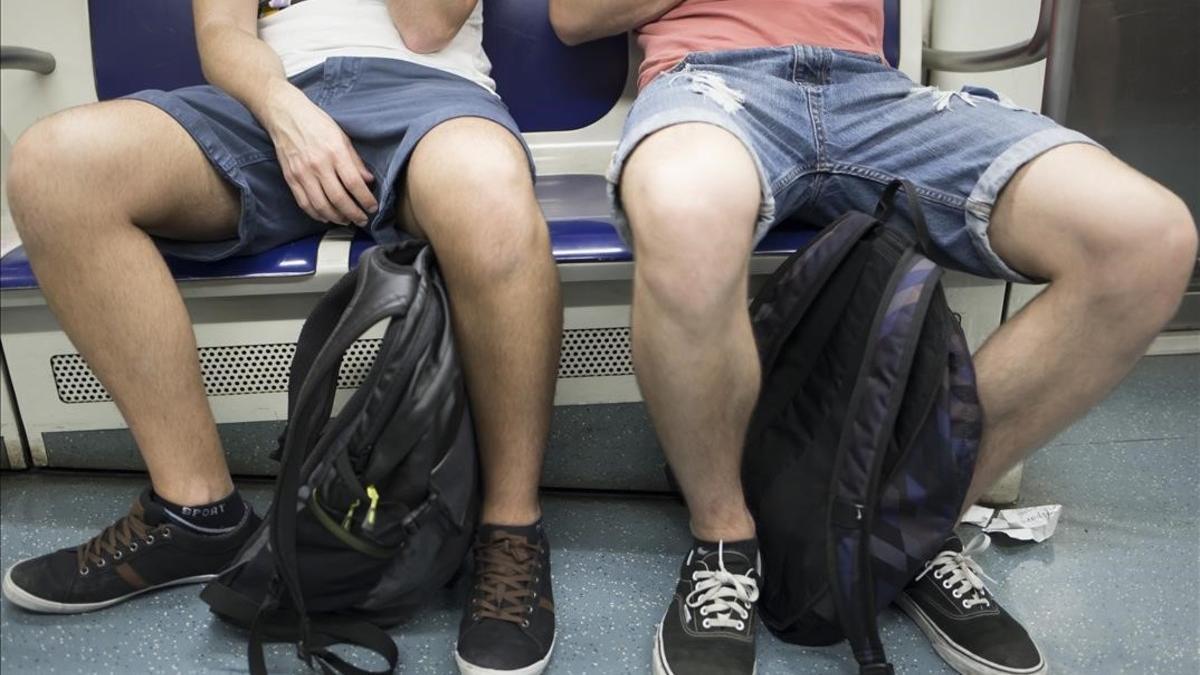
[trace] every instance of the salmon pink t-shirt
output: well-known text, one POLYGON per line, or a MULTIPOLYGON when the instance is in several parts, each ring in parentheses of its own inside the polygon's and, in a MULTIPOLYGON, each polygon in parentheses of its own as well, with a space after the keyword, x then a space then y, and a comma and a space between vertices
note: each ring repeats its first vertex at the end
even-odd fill
POLYGON ((640 68, 638 84, 643 87, 658 74, 672 67, 689 52, 724 50, 803 44, 882 55, 884 13, 882 0, 685 0, 659 18, 637 29, 639 43, 646 56, 640 68))

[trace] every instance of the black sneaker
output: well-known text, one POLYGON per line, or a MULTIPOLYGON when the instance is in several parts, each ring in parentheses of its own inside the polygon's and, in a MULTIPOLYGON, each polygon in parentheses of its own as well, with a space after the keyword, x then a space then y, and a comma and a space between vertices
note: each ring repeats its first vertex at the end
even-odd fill
POLYGON ((474 566, 472 587, 460 626, 455 658, 461 675, 538 675, 544 671, 551 657, 555 635, 555 610, 551 585, 549 545, 540 522, 522 527, 480 526, 474 549, 474 566))
POLYGON ((653 671, 654 675, 752 675, 756 669, 755 639, 757 626, 755 603, 759 595, 760 567, 756 540, 738 542, 696 543, 683 564, 675 594, 658 628, 654 646, 653 671))
POLYGON ((177 585, 204 582, 212 579, 229 564, 258 525, 259 519, 247 505, 242 523, 228 534, 210 535, 195 533, 169 520, 162 507, 152 500, 148 488, 134 504, 129 513, 85 544, 15 563, 5 574, 2 586, 3 594, 11 603, 36 612, 63 614, 86 612, 105 608, 152 590, 177 585))
POLYGON ((1047 672, 1047 666, 1038 648, 1023 627, 998 604, 981 579, 986 576, 971 556, 986 550, 990 542, 988 535, 980 534, 965 549, 957 536, 949 537, 943 548, 897 598, 896 603, 921 629, 931 641, 936 652, 956 671, 965 675, 1040 675, 1047 672))

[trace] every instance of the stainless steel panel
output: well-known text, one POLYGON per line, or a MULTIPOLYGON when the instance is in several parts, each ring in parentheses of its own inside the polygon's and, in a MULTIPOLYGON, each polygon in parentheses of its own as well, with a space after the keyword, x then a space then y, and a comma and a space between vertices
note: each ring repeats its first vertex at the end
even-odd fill
MULTIPOLYGON (((1084 0, 1080 15, 1072 83, 1066 124, 1090 135, 1128 163, 1172 189, 1187 202, 1195 219, 1200 219, 1200 0, 1084 0)), ((1169 330, 1200 329, 1200 266, 1189 293, 1169 330)))
POLYGON ((1092 136, 1126 161, 1182 196, 1195 214, 1200 214, 1200 0, 1084 0, 1081 10, 1067 124, 1092 136))

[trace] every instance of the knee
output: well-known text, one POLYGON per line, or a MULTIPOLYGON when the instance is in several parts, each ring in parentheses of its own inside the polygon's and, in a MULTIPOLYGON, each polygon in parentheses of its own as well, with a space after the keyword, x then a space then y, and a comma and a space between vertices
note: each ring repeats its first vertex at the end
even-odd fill
POLYGON ((731 311, 744 311, 749 258, 754 224, 754 208, 739 208, 737 204, 720 198, 720 193, 692 184, 689 190, 678 184, 679 174, 664 172, 657 178, 642 183, 640 187, 645 190, 629 208, 636 262, 635 303, 642 297, 651 301, 659 314, 698 328, 723 320, 731 311))
POLYGON ((1197 252, 1197 229, 1189 210, 1180 198, 1157 186, 1153 186, 1137 198, 1129 200, 1119 213, 1112 213, 1098 219, 1085 236, 1079 275, 1084 282, 1081 287, 1090 299, 1119 312, 1145 316, 1157 328, 1174 314, 1194 269, 1197 252))
POLYGON ((693 143, 684 143, 688 136, 674 133, 676 128, 669 128, 645 140, 629 158, 621 178, 621 203, 629 218, 637 255, 653 255, 659 247, 674 247, 684 239, 704 239, 717 242, 722 246, 750 242, 758 216, 761 196, 756 167, 739 141, 726 132, 705 130, 707 135, 693 143))
POLYGON ((7 183, 7 194, 17 230, 26 246, 35 249, 48 233, 46 219, 31 217, 31 213, 41 204, 53 203, 52 192, 58 179, 58 168, 64 162, 69 161, 69 148, 72 123, 68 115, 61 113, 35 123, 19 137, 13 147, 7 183))
POLYGON ((425 207, 419 217, 443 264, 455 266, 462 277, 495 284, 533 266, 552 266, 548 230, 533 192, 532 177, 525 153, 508 131, 491 122, 469 119, 462 124, 446 123, 453 126, 452 133, 442 133, 427 147, 422 164, 413 164, 419 175, 412 176, 410 188, 420 193, 419 199, 425 207))
POLYGON ((749 258, 759 207, 760 194, 756 174, 731 176, 688 158, 687 154, 667 156, 656 162, 640 161, 636 152, 621 179, 622 203, 630 221, 637 267, 635 293, 649 296, 658 311, 682 321, 698 325, 720 319, 732 311, 744 311, 749 258))
POLYGON ((55 219, 33 216, 34 211, 68 207, 71 199, 80 197, 102 172, 95 162, 96 158, 92 149, 97 130, 89 125, 90 113, 86 107, 58 113, 34 124, 22 134, 14 145, 7 183, 7 195, 18 231, 27 247, 35 248, 56 231, 55 219))
POLYGON ((53 180, 55 165, 67 159, 69 155, 66 150, 71 122, 63 122, 65 115, 61 113, 37 122, 20 135, 13 147, 7 187, 9 200, 15 210, 19 210, 53 180))

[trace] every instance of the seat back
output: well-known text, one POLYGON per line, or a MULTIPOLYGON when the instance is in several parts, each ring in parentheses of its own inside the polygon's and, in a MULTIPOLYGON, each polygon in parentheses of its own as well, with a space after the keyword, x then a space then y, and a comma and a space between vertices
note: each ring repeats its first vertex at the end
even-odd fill
MULTIPOLYGON (((627 36, 617 36, 569 48, 555 37, 548 19, 548 0, 483 0, 485 24, 484 46, 491 59, 498 92, 506 102, 521 129, 528 132, 569 130, 585 127, 608 113, 622 96, 628 71, 627 36)), ((96 89, 100 101, 115 98, 143 89, 171 89, 204 83, 196 48, 190 0, 89 0, 90 26, 96 89)), ((893 66, 899 62, 899 0, 883 0, 887 17, 884 54, 893 66)))
POLYGON ((89 0, 89 16, 94 74, 98 99, 103 100, 117 98, 142 89, 172 89, 204 83, 196 47, 190 0, 89 0))
MULTIPOLYGON (((484 46, 493 62, 493 76, 519 127, 529 132, 566 130, 584 127, 611 111, 623 91, 628 70, 628 50, 626 36, 617 36, 571 48, 558 41, 548 21, 548 0, 483 0, 485 16, 484 46)), ((89 0, 90 24, 96 88, 100 101, 115 98, 144 89, 171 89, 204 83, 195 41, 191 0, 89 0)))
POLYGON ((898 67, 900 62, 900 55, 901 13, 900 8, 901 0, 884 0, 885 21, 884 34, 884 55, 888 63, 894 67, 898 67))
POLYGON ((484 4, 484 47, 491 61, 498 92, 509 108, 520 129, 526 132, 561 131, 582 128, 601 118, 615 106, 624 90, 628 71, 628 48, 626 35, 615 36, 573 47, 566 46, 555 36, 548 17, 548 0, 482 0, 484 4))

